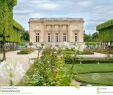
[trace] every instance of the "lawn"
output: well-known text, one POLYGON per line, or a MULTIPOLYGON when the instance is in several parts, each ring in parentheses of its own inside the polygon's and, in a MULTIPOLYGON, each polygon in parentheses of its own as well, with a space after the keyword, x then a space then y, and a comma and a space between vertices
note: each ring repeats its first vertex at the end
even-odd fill
POLYGON ((75 79, 81 82, 82 82, 82 86, 84 83, 89 84, 96 85, 100 85, 113 86, 113 72, 111 73, 93 73, 81 74, 77 74, 79 75, 75 76, 75 79))
MULTIPOLYGON (((109 85, 107 86, 113 85, 113 64, 78 64, 74 65, 73 71, 75 74, 75 78, 74 76, 75 80, 79 81, 83 83, 97 85, 109 85)), ((66 67, 70 69, 71 67, 71 65, 70 64, 66 64, 66 67)))
MULTIPOLYGON (((78 74, 89 73, 100 73, 109 72, 113 72, 113 64, 76 64, 75 66, 74 64, 73 72, 78 74)), ((71 68, 71 64, 66 64, 67 69, 68 68, 71 68)))

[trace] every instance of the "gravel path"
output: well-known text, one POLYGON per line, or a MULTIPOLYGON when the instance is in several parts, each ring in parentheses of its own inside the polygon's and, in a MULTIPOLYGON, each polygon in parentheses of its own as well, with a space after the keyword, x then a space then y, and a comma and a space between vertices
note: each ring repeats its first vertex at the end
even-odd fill
POLYGON ((16 85, 22 78, 28 69, 30 68, 31 64, 33 64, 34 61, 30 59, 32 58, 36 58, 38 54, 37 51, 34 51, 33 53, 26 55, 17 55, 17 52, 19 51, 13 51, 11 52, 7 52, 6 55, 6 60, 7 58, 6 62, 4 62, 0 63, 0 86, 7 86, 11 84, 11 81, 13 81, 13 85, 16 85))

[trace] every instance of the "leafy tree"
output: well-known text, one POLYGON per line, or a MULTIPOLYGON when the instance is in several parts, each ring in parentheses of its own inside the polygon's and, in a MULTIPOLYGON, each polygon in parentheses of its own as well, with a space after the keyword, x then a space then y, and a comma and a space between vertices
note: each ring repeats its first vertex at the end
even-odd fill
POLYGON ((28 31, 25 31, 21 33, 21 40, 24 41, 29 42, 30 38, 29 33, 28 31))
POLYGON ((17 23, 17 22, 13 20, 13 7, 17 4, 17 0, 0 0, 0 42, 2 43, 3 55, 3 60, 7 59, 6 58, 5 53, 5 43, 8 42, 19 42, 19 39, 16 38, 19 38, 19 32, 17 32, 18 28, 20 28, 20 27, 17 23))
POLYGON ((92 41, 98 41, 99 34, 100 33, 96 32, 92 34, 92 41))
POLYGON ((89 34, 84 34, 84 41, 87 42, 91 42, 92 40, 92 36, 90 34, 88 35, 89 34))

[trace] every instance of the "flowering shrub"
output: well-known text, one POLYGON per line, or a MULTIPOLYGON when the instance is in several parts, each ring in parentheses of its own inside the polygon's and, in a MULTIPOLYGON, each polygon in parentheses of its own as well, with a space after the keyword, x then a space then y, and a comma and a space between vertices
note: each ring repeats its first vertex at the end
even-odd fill
POLYGON ((36 61, 28 71, 20 84, 21 85, 39 86, 69 86, 71 84, 72 76, 73 76, 71 71, 65 67, 65 63, 63 58, 60 54, 60 53, 57 52, 57 50, 49 48, 47 48, 42 52, 42 56, 41 58, 36 60, 36 61))

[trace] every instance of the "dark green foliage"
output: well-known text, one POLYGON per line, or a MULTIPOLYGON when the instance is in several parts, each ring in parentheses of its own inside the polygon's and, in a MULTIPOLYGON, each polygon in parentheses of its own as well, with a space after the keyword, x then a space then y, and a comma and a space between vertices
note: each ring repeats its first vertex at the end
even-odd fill
POLYGON ((79 63, 86 64, 95 64, 102 63, 100 64, 108 63, 112 63, 113 65, 113 59, 104 58, 106 59, 102 58, 97 58, 99 59, 95 58, 83 58, 69 57, 65 57, 65 63, 68 64, 81 64, 79 63))
POLYGON ((84 41, 87 42, 91 42, 92 40, 92 36, 87 34, 84 34, 84 41))
POLYGON ((30 38, 29 33, 28 31, 24 31, 26 32, 22 32, 21 35, 21 40, 24 41, 28 42, 30 38))
POLYGON ((98 40, 98 36, 99 36, 98 32, 93 33, 92 35, 88 34, 90 35, 86 34, 84 34, 84 41, 87 42, 97 42, 98 40))

